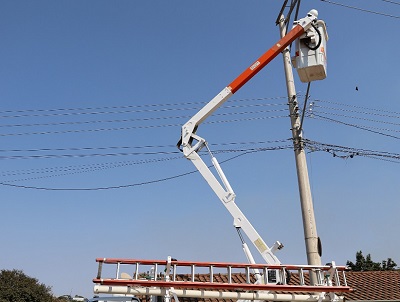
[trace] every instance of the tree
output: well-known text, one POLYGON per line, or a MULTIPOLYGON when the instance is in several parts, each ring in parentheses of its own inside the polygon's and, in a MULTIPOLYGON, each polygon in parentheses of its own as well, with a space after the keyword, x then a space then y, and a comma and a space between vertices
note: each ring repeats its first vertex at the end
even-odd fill
POLYGON ((51 302, 55 301, 53 294, 52 296, 51 288, 45 285, 46 284, 39 283, 37 279, 30 277, 26 275, 20 270, 1 270, 0 275, 0 302, 51 302))
POLYGON ((397 266, 397 264, 391 259, 393 258, 389 258, 386 260, 382 261, 382 269, 385 270, 395 270, 397 266))
POLYGON ((370 253, 369 255, 368 253, 366 257, 364 257, 362 251, 358 251, 356 254, 356 262, 354 263, 350 261, 347 261, 346 265, 350 267, 353 271, 368 271, 395 270, 397 266, 397 264, 390 258, 381 262, 376 262, 372 261, 370 253))

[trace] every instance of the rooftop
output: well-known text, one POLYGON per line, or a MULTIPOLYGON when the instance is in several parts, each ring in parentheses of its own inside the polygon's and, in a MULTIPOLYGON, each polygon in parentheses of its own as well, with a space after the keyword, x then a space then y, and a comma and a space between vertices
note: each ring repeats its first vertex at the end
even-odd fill
MULTIPOLYGON (((394 271, 375 271, 353 272, 347 272, 346 274, 347 284, 355 290, 351 293, 344 294, 345 300, 350 301, 400 301, 400 270, 394 271)), ((204 299, 204 300, 192 298, 180 298, 180 301, 189 302, 198 302, 202 301, 213 302, 222 302, 217 299, 204 299)), ((238 283, 240 281, 246 283, 245 274, 238 274, 234 277, 238 283)), ((222 274, 218 278, 220 282, 227 282, 227 276, 222 274)), ((298 275, 296 274, 292 274, 292 281, 289 283, 297 283, 298 275)), ((199 281, 207 281, 207 275, 198 275, 199 281)), ((177 278, 185 278, 182 274, 177 278)), ((231 300, 224 300, 224 302, 231 302, 231 300)))

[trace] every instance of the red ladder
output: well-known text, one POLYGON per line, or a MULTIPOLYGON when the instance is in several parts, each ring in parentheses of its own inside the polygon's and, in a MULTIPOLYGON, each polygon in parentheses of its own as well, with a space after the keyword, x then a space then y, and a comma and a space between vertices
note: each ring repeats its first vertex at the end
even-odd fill
POLYGON ((200 289, 246 291, 259 291, 313 293, 342 293, 353 291, 347 284, 345 274, 347 267, 333 264, 323 266, 301 265, 274 265, 241 263, 207 262, 177 261, 169 259, 167 260, 152 260, 109 258, 97 258, 98 266, 97 277, 92 281, 98 285, 134 287, 161 288, 200 289), (103 277, 105 264, 117 265, 112 277, 103 277), (307 284, 305 276, 315 273, 317 281, 316 285, 307 284), (255 284, 253 270, 258 270, 262 276, 263 284, 255 284), (289 277, 294 272, 299 277, 295 285, 293 281, 287 282, 289 277), (281 283, 273 283, 271 276, 276 276, 277 273, 280 277, 281 283), (132 277, 126 273, 121 273, 121 269, 127 269, 132 273, 132 277), (234 277, 239 274, 242 276, 241 281, 234 277), (200 276, 207 276, 207 278, 200 278, 200 276), (226 276, 223 280, 221 275, 226 276), (244 275, 245 283, 242 282, 244 275))

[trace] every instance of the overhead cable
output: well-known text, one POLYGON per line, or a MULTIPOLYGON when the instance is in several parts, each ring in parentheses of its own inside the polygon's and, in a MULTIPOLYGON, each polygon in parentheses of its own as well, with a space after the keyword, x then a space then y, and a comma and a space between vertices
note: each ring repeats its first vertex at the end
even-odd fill
MULTIPOLYGON (((10 124, 0 125, 0 128, 27 127, 52 126, 88 125, 92 124, 105 123, 115 123, 138 122, 153 121, 173 119, 186 119, 192 117, 188 115, 186 116, 179 116, 153 117, 137 118, 125 119, 109 120, 77 121, 63 122, 41 123, 17 124, 10 124)), ((218 113, 214 115, 214 117, 223 116, 234 115, 253 114, 268 113, 279 112, 283 112, 287 109, 273 109, 271 110, 245 111, 237 112, 218 113)), ((245 106, 240 108, 257 107, 266 106, 264 105, 257 105, 251 106, 245 106)), ((225 107, 225 109, 230 108, 239 108, 233 106, 231 107, 225 107)))
MULTIPOLYGON (((81 133, 91 132, 112 131, 130 130, 137 129, 150 129, 154 128, 177 127, 181 127, 183 124, 164 124, 162 125, 147 125, 124 127, 105 128, 89 129, 66 130, 52 131, 44 131, 32 132, 10 133, 0 134, 0 137, 13 136, 36 135, 62 134, 81 133)), ((225 120, 221 120, 205 122, 204 124, 229 123, 235 122, 250 121, 270 119, 283 118, 287 117, 287 115, 281 115, 279 116, 268 116, 248 118, 237 119, 225 120)), ((233 115, 232 113, 228 115, 233 115)))
MULTIPOLYGON (((49 148, 27 149, 0 149, 0 152, 33 152, 54 151, 77 151, 98 150, 121 149, 146 149, 153 148, 157 149, 164 148, 174 148, 176 145, 146 145, 142 146, 113 146, 91 147, 81 147, 59 148, 49 148)), ((285 142, 288 140, 286 139, 282 139, 280 140, 259 141, 239 142, 213 143, 209 143, 209 145, 214 146, 242 145, 266 144, 272 143, 285 142)))
POLYGON ((391 138, 400 139, 400 137, 388 134, 382 132, 376 131, 364 126, 360 126, 358 125, 352 124, 337 120, 327 117, 314 113, 312 114, 322 119, 324 119, 333 122, 348 126, 371 132, 377 134, 384 136, 391 137, 391 138))
MULTIPOLYGON (((399 126, 400 126, 400 123, 396 123, 388 121, 382 120, 377 120, 371 119, 364 117, 353 116, 341 114, 330 112, 317 112, 320 114, 327 114, 335 116, 343 117, 348 118, 361 120, 370 122, 386 124, 390 125, 399 126)), ((315 114, 315 111, 312 111, 314 112, 310 114, 315 114)))
MULTIPOLYGON (((327 144, 309 140, 304 140, 304 146, 313 152, 318 151, 324 151, 330 153, 335 157, 340 158, 353 158, 356 156, 362 156, 371 158, 385 160, 400 163, 400 154, 386 152, 382 152, 363 149, 340 146, 339 145, 327 144), (339 152, 348 153, 344 156, 336 153, 339 152)), ((57 191, 93 191, 104 190, 119 189, 139 186, 157 183, 166 181, 189 175, 197 172, 197 169, 192 171, 180 174, 163 178, 141 182, 123 185, 91 188, 56 188, 44 187, 21 185, 4 182, 0 182, 0 185, 19 188, 40 190, 57 191)), ((253 149, 241 150, 235 150, 236 152, 240 151, 241 153, 221 162, 221 164, 247 154, 252 154, 256 152, 271 150, 268 148, 251 148, 253 149)), ((229 152, 234 150, 228 150, 229 152)))
POLYGON ((318 151, 322 151, 327 152, 338 158, 342 158, 346 159, 351 158, 358 156, 368 157, 376 159, 382 159, 390 161, 396 163, 400 163, 400 154, 391 152, 383 151, 377 151, 359 148, 349 147, 325 143, 304 139, 303 142, 305 147, 312 152, 318 151))
MULTIPOLYGON (((0 111, 1 118, 34 117, 71 115, 92 114, 121 113, 130 113, 135 112, 139 113, 144 112, 153 112, 179 110, 196 110, 208 102, 183 102, 181 103, 161 103, 137 105, 104 106, 100 107, 87 107, 46 109, 35 109, 13 110, 6 110, 0 111), (160 107, 176 107, 178 108, 156 109, 148 109, 151 108, 157 108, 160 107), (191 108, 183 107, 189 105, 195 105, 198 107, 191 108), (75 111, 90 111, 88 112, 73 112, 75 111)), ((228 103, 271 100, 285 99, 285 97, 270 97, 268 98, 253 98, 233 99, 228 101, 228 103)), ((268 103, 268 105, 276 105, 278 104, 268 103)))
POLYGON ((327 0, 320 0, 327 3, 344 7, 356 10, 365 12, 370 13, 387 17, 393 18, 400 19, 400 16, 392 15, 380 12, 369 10, 357 7, 344 4, 331 1, 327 0))
POLYGON ((322 105, 318 104, 321 103, 325 103, 337 105, 344 107, 360 109, 370 111, 372 111, 367 114, 380 115, 376 112, 388 113, 395 116, 383 115, 381 116, 397 118, 400 117, 400 112, 397 112, 392 110, 388 110, 376 108, 371 108, 369 107, 356 105, 348 103, 343 103, 327 100, 318 99, 314 99, 312 102, 313 106, 316 106, 325 108, 329 108, 334 110, 338 110, 354 112, 365 113, 365 111, 358 111, 348 110, 340 108, 329 107, 322 105))
MULTIPOLYGON (((93 191, 106 190, 119 189, 135 187, 162 182, 178 178, 199 172, 196 170, 172 176, 149 181, 141 182, 130 184, 114 186, 101 187, 91 188, 57 188, 43 187, 33 186, 21 185, 3 182, 0 182, 0 185, 18 188, 29 189, 39 190, 52 191, 93 191)), ((220 162, 220 164, 224 163, 231 160, 235 159, 241 156, 255 152, 256 151, 248 151, 232 157, 226 160, 220 162)))
MULTIPOLYGON (((109 153, 105 153, 73 154, 49 154, 27 155, 12 155, 0 156, 0 160, 21 159, 35 159, 68 158, 75 158, 98 157, 106 157, 125 156, 129 156, 160 155, 166 155, 181 154, 181 151, 155 151, 151 152, 131 152, 109 153)), ((250 148, 223 149, 212 151, 215 153, 244 152, 256 150, 276 150, 285 149, 291 146, 284 145, 286 146, 280 146, 265 148, 266 147, 250 148)))
POLYGON ((393 4, 398 5, 400 5, 400 2, 393 1, 389 0, 381 0, 381 1, 393 4))

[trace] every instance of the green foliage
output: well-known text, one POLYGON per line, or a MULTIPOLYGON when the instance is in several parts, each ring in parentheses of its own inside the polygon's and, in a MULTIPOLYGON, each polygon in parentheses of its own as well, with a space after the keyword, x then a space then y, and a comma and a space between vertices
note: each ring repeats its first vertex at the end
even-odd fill
POLYGON ((354 263, 350 261, 347 261, 346 265, 350 267, 353 271, 379 271, 396 270, 397 264, 390 258, 381 262, 376 262, 372 261, 371 256, 372 255, 368 254, 364 257, 362 253, 362 251, 360 251, 356 253, 356 262, 354 263))
POLYGON ((19 270, 1 270, 0 275, 0 302, 53 302, 54 298, 51 292, 51 288, 41 283, 39 283, 37 279, 29 277, 19 270))
POLYGON ((397 264, 391 259, 393 258, 388 258, 387 260, 383 260, 382 263, 382 269, 385 270, 396 270, 397 264))

